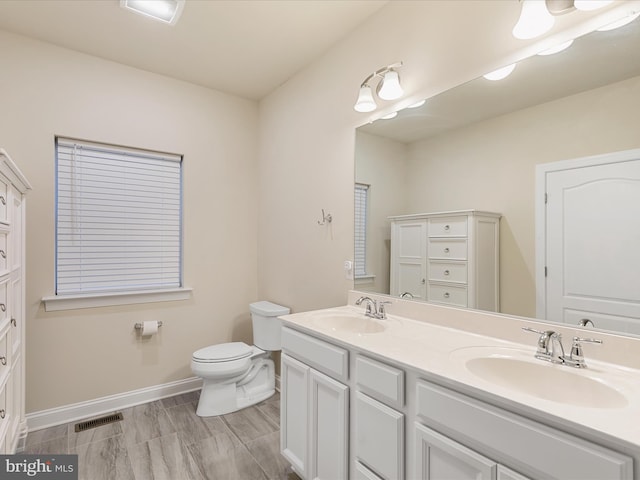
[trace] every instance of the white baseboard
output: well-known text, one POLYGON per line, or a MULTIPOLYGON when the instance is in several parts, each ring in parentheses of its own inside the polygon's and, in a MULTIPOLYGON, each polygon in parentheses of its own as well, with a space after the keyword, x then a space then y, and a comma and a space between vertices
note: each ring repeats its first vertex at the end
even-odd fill
POLYGON ((202 379, 198 377, 192 377, 186 379, 104 397, 27 414, 26 418, 29 432, 101 415, 125 408, 200 389, 202 385, 202 379))

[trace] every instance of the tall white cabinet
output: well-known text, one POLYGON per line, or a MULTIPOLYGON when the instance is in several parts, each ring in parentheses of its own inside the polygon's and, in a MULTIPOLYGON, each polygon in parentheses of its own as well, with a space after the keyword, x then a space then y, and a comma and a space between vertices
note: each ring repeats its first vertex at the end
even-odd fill
POLYGON ((23 449, 27 431, 25 415, 25 356, 24 352, 25 338, 25 284, 24 280, 25 250, 25 194, 31 188, 27 180, 5 150, 0 148, 0 453, 11 454, 23 449))
POLYGON ((408 293, 414 298, 442 304, 493 311, 499 311, 499 223, 501 215, 497 213, 472 210, 465 210, 397 216, 391 217, 390 295, 397 296, 408 293))

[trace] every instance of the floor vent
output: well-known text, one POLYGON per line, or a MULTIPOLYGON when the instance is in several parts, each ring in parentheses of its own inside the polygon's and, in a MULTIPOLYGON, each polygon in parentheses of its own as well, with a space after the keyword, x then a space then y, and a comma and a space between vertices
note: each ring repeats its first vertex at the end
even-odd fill
POLYGON ((118 413, 112 414, 98 418, 78 423, 75 426, 75 432, 81 432, 90 429, 99 427, 108 424, 123 420, 123 415, 119 411, 118 413))

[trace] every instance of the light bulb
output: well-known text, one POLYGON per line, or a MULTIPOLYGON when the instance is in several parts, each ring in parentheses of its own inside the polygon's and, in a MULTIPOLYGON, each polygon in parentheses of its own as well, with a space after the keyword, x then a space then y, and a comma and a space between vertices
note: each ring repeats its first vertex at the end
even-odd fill
POLYGON ((596 10, 605 6, 613 2, 613 0, 575 0, 574 5, 577 10, 585 11, 589 11, 596 10))
POLYGON ((573 39, 549 48, 538 53, 538 55, 542 56, 551 55, 562 51, 568 48, 573 43, 573 39))
POLYGON ((505 78, 512 73, 516 65, 515 63, 496 70, 483 75, 486 79, 494 81, 500 80, 505 78))
POLYGON ((547 32, 553 27, 555 20, 546 8, 546 4, 544 0, 523 0, 521 14, 519 19, 512 32, 514 37, 520 39, 529 39, 537 37, 547 32))
POLYGON ((377 107, 376 103, 375 103, 371 89, 370 85, 361 85, 357 101, 354 107, 355 110, 362 113, 374 111, 377 107))
POLYGON ((393 100, 398 98, 402 96, 403 90, 401 86, 399 81, 399 77, 397 72, 393 70, 389 70, 389 71, 385 73, 383 78, 378 88, 377 92, 379 97, 385 100, 393 100))

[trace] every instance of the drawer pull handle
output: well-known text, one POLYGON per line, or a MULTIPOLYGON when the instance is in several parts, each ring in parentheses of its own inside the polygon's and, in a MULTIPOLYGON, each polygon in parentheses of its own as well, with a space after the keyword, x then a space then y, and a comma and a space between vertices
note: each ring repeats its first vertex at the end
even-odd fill
POLYGON ((421 281, 421 283, 423 286, 426 282, 426 279, 423 278, 421 281))
POLYGON ((447 292, 445 292, 443 296, 448 299, 450 296, 451 295, 447 292))
POLYGON ((444 228, 445 231, 449 231, 450 229, 450 225, 445 225, 444 228))
POLYGON ((6 312, 6 306, 3 302, 1 305, 0 303, 0 309, 2 312, 6 312))
POLYGON ((6 366, 7 362, 7 360, 6 356, 0 356, 0 362, 1 364, 6 366))
POLYGON ((0 256, 5 259, 6 259, 6 252, 4 250, 0 250, 0 256))
POLYGON ((0 418, 3 419, 5 418, 6 414, 5 409, 1 409, 0 412, 0 418))
POLYGON ((0 195, 0 203, 2 203, 2 205, 6 205, 6 202, 5 197, 0 195))
POLYGON ((450 271, 449 270, 445 270, 444 273, 445 277, 446 276, 450 275, 450 271))
POLYGON ((17 322, 15 318, 11 318, 11 324, 15 327, 17 327, 17 322))
POLYGON ((448 253, 446 254, 450 253, 450 251, 449 247, 447 247, 444 249, 444 253, 448 253))

